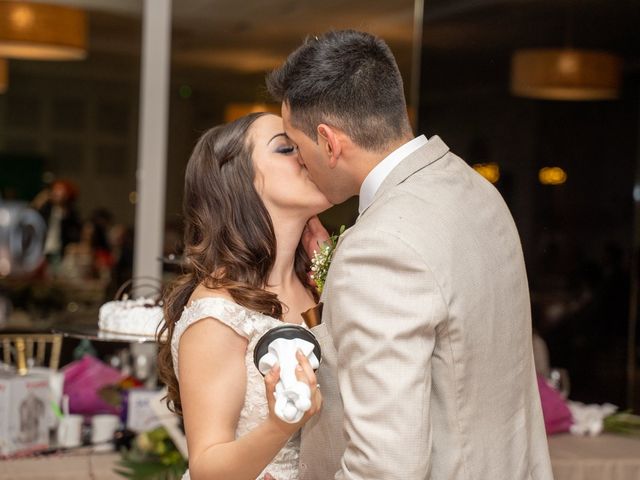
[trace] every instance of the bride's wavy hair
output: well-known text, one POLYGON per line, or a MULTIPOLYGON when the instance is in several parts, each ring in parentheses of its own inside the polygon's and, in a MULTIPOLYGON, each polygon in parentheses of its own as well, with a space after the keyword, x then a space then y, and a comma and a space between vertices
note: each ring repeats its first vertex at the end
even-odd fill
MULTIPOLYGON (((158 360, 159 377, 168 387, 167 404, 172 411, 182 414, 178 380, 175 374, 171 350, 171 341, 176 323, 195 288, 201 284, 211 289, 224 289, 239 304, 249 309, 282 319, 284 307, 276 295, 265 290, 276 257, 276 238, 271 218, 254 185, 255 173, 252 158, 253 147, 249 133, 251 125, 265 113, 253 113, 228 124, 214 127, 201 136, 194 149, 186 169, 183 202, 185 272, 169 286, 164 296, 164 321, 157 335, 159 345, 158 360)), ((307 286, 306 270, 310 261, 300 243, 295 256, 295 270, 302 283, 307 286)))

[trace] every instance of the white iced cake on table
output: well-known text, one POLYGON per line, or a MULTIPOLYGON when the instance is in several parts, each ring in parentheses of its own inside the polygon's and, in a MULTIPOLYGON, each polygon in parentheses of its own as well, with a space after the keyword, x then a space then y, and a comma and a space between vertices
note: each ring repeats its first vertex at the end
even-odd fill
POLYGON ((128 299, 111 301, 104 304, 100 307, 99 314, 99 329, 104 332, 151 337, 155 337, 158 326, 163 321, 163 309, 154 299, 148 298, 139 298, 134 300, 128 299))

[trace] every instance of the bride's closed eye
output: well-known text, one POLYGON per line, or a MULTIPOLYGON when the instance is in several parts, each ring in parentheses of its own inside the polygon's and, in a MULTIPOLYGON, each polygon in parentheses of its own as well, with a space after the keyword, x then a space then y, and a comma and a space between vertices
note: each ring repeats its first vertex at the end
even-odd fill
POLYGON ((296 152, 297 151, 297 147, 293 145, 281 145, 276 148, 276 153, 279 153, 284 155, 288 155, 296 152))

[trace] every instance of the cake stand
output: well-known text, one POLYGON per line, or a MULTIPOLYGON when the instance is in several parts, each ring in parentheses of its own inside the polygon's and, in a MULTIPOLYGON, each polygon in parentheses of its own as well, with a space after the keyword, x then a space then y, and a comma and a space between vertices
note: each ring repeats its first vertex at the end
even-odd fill
POLYGON ((99 329, 97 325, 79 325, 61 324, 53 327, 53 333, 61 334, 66 338, 84 339, 96 341, 128 343, 156 343, 155 336, 132 335, 105 331, 99 329))

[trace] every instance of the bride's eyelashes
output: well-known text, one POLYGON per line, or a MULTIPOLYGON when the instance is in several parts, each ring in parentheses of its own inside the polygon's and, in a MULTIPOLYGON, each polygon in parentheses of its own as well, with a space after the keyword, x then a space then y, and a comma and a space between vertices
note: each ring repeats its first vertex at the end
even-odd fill
POLYGON ((288 155, 296 152, 297 151, 297 147, 292 145, 287 145, 285 146, 281 146, 276 149, 276 153, 279 153, 284 155, 288 155))

